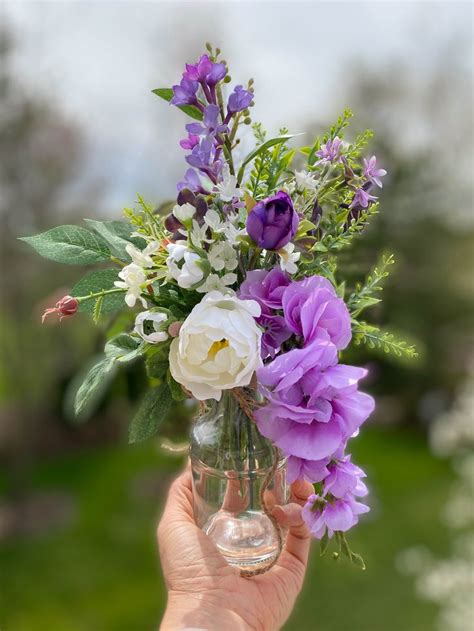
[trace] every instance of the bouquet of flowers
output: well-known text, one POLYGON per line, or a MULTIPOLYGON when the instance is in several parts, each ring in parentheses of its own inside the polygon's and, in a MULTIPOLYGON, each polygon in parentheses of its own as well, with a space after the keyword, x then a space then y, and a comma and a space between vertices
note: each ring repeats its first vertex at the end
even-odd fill
MULTIPOLYGON (((368 494, 363 471, 351 461, 347 446, 374 409, 374 399, 358 387, 368 370, 341 362, 341 355, 351 342, 413 357, 414 348, 360 319, 363 310, 380 302, 379 291, 394 257, 385 255, 364 281, 350 286, 338 273, 338 254, 360 235, 378 211, 377 192, 386 173, 374 157, 360 158, 372 134, 366 130, 349 143, 343 138, 352 114, 347 109, 325 135, 298 149, 288 147, 293 135, 283 128, 276 137, 268 137, 261 123, 252 123, 254 80, 226 91, 231 79, 226 62, 220 59, 220 50, 207 45, 207 53, 186 68, 178 85, 153 91, 192 119, 186 126, 187 137, 180 141, 188 167, 178 187, 177 201, 165 216, 139 197, 136 209, 125 209, 125 221, 86 220, 87 227, 65 225, 23 240, 44 257, 61 263, 82 265, 108 263, 83 277, 43 318, 56 314, 62 319, 84 311, 97 323, 118 310, 133 310, 134 325, 106 341, 104 358, 92 368, 76 395, 75 409, 79 415, 120 364, 144 358, 151 384, 130 427, 131 442, 154 436, 174 400, 192 397, 202 402, 203 418, 231 417, 231 428, 219 444, 232 445, 233 461, 221 463, 223 471, 237 471, 230 484, 228 477, 219 511, 234 512, 234 518, 257 506, 268 523, 273 524, 265 499, 278 473, 280 487, 301 478, 313 482, 315 491, 303 509, 304 519, 324 551, 334 534, 341 553, 363 568, 362 558, 350 550, 344 535, 369 508, 359 500, 368 494), (274 462, 262 480, 257 467, 269 442, 274 462), (253 130, 254 148, 246 156, 240 149, 253 130), (238 502, 228 494, 234 488, 238 502), (254 487, 260 479, 257 499, 254 487)), ((207 491, 199 470, 195 472, 195 491, 198 501, 207 491)), ((206 514, 207 527, 197 513, 197 521, 212 535, 213 515, 206 514)))

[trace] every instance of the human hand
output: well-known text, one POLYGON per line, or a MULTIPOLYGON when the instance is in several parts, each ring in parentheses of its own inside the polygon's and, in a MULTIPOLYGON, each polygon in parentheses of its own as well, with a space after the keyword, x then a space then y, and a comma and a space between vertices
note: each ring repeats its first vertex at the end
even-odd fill
POLYGON ((212 541, 194 522, 191 471, 189 467, 172 483, 164 512, 158 527, 158 542, 163 572, 168 592, 168 604, 161 626, 161 631, 175 631, 187 629, 217 631, 241 631, 245 630, 270 631, 279 629, 289 616, 302 586, 307 564, 310 542, 310 534, 301 517, 301 507, 314 489, 309 483, 299 482, 292 485, 291 504, 273 507, 273 514, 281 526, 289 527, 284 549, 276 564, 267 572, 249 579, 241 577, 238 569, 228 565, 212 541))

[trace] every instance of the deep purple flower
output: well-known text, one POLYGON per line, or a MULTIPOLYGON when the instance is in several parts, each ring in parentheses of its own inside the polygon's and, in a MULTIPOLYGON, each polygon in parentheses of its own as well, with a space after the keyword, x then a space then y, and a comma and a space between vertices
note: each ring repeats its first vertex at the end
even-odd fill
POLYGON ((344 499, 326 498, 314 494, 309 497, 302 511, 302 516, 312 535, 316 538, 321 539, 327 531, 329 538, 333 536, 334 532, 339 531, 345 532, 357 524, 359 515, 367 512, 371 509, 365 505, 356 501, 352 495, 348 494, 344 499))
POLYGON ((197 123, 191 123, 186 125, 186 130, 191 134, 198 136, 213 136, 216 134, 228 131, 227 126, 219 123, 219 115, 220 113, 218 105, 210 104, 204 109, 203 118, 203 124, 197 123))
POLYGON ((188 133, 188 137, 186 139, 182 139, 179 143, 180 145, 183 149, 192 150, 198 143, 199 145, 199 136, 194 134, 188 133))
POLYGON ((328 474, 324 481, 324 495, 330 494, 338 498, 343 498, 349 493, 358 497, 364 497, 368 494, 368 490, 361 478, 366 477, 366 475, 362 469, 351 462, 351 456, 349 455, 330 463, 328 467, 328 474))
POLYGON ((376 156, 374 155, 369 158, 370 159, 363 158, 364 166, 363 175, 371 182, 378 186, 378 187, 382 188, 382 183, 380 178, 386 175, 387 171, 382 168, 377 168, 376 160, 376 156))
POLYGON ((284 290, 282 302, 284 314, 288 326, 295 334, 303 337, 306 343, 310 342, 318 335, 325 331, 336 346, 340 350, 347 346, 351 338, 351 321, 349 312, 344 301, 338 297, 331 283, 323 277, 315 275, 300 281, 294 281, 284 290))
POLYGON ((329 475, 329 470, 327 466, 330 460, 329 457, 322 460, 308 460, 293 456, 289 456, 287 463, 287 480, 290 484, 297 480, 306 480, 312 483, 320 482, 329 475))
POLYGON ((375 201, 378 197, 371 195, 362 187, 357 189, 355 193, 352 201, 349 207, 351 208, 358 206, 362 209, 367 208, 370 201, 375 201))
POLYGON ((258 246, 267 250, 277 250, 285 246, 295 236, 299 223, 299 219, 298 215, 294 209, 292 201, 288 194, 280 190, 278 193, 257 203, 252 209, 248 216, 246 224, 248 234, 251 238, 258 246))
POLYGON ((249 106, 253 99, 253 94, 249 91, 244 89, 242 85, 237 85, 234 90, 230 95, 228 101, 228 110, 231 114, 245 110, 249 106))
POLYGON ((201 56, 196 64, 186 64, 186 70, 182 75, 187 79, 193 81, 197 81, 205 83, 210 86, 214 86, 226 76, 226 69, 225 64, 221 63, 212 62, 207 54, 201 56))
POLYGON ((183 77, 179 85, 175 85, 172 87, 174 95, 169 103, 177 106, 190 104, 193 105, 197 105, 198 103, 196 95, 199 85, 198 81, 192 81, 184 77, 183 77))
POLYGON ((282 308, 282 298, 285 288, 290 284, 290 280, 287 274, 278 267, 276 267, 269 271, 263 270, 254 270, 247 272, 246 277, 239 290, 239 297, 242 299, 252 299, 257 301, 262 308, 262 311, 274 310, 278 310, 282 308))
POLYGON ((330 163, 342 161, 341 160, 342 139, 337 136, 335 138, 322 145, 320 150, 317 151, 316 154, 320 159, 317 163, 330 163))

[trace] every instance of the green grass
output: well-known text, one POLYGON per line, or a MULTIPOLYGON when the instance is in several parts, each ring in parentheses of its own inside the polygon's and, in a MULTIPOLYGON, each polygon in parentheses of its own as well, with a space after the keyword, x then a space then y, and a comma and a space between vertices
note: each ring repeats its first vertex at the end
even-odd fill
MULTIPOLYGON (((62 531, 34 537, 12 539, 0 546, 0 628, 4 631, 143 631, 156 629, 165 603, 165 594, 158 564, 154 533, 157 516, 169 482, 180 462, 157 452, 152 444, 133 447, 123 446, 70 455, 45 463, 35 471, 31 484, 35 490, 60 489, 75 497, 76 511, 73 525, 62 531)), ((411 433, 370 428, 356 441, 355 460, 367 469, 372 492, 372 514, 350 537, 352 548, 364 555, 368 568, 365 573, 341 561, 334 562, 330 554, 320 560, 315 544, 304 591, 285 630, 291 631, 428 631, 434 628, 436 609, 431 605, 420 601, 414 596, 412 580, 398 574, 393 565, 398 552, 408 546, 424 544, 442 555, 446 544, 445 532, 439 523, 438 516, 448 492, 451 477, 447 465, 432 458, 420 436, 411 433)))

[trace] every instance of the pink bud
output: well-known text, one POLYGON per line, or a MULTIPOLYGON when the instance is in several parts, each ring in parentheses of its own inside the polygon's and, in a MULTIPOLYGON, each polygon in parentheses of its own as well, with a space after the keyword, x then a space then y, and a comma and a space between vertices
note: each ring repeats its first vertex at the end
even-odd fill
POLYGON ((181 322, 176 321, 171 324, 168 329, 168 332, 171 337, 177 337, 179 334, 180 329, 183 323, 181 322))
POLYGON ((68 295, 60 299, 56 304, 54 308, 47 308, 42 317, 43 324, 45 320, 50 314, 58 313, 60 321, 65 317, 74 315, 78 309, 79 303, 77 299, 68 295))

